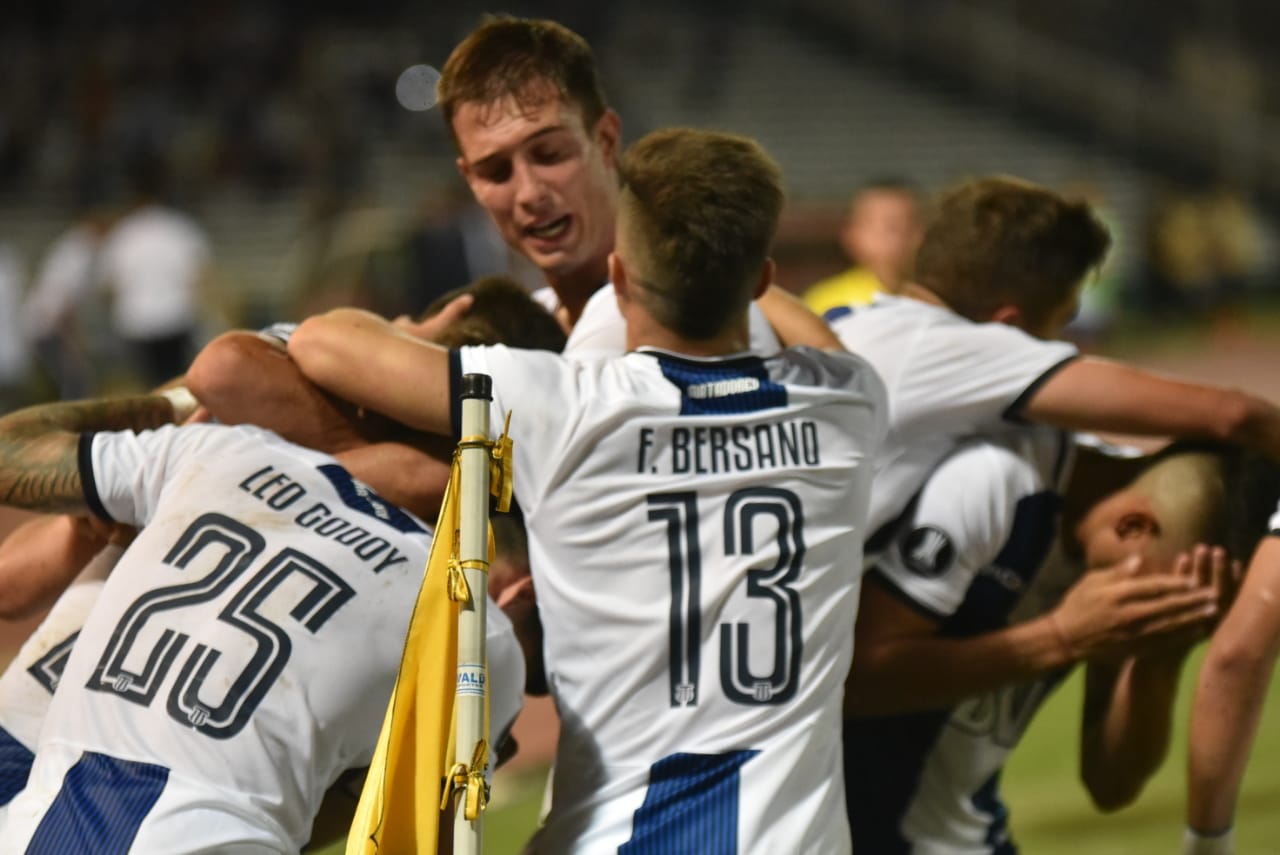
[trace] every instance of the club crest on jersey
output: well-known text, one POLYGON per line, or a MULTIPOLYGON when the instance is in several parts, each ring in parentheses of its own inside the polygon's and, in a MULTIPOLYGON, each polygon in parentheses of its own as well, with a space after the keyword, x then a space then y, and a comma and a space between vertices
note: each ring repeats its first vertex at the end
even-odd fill
POLYGON ((950 568, 955 558, 955 549, 948 534, 939 528, 932 526, 921 526, 911 531, 901 542, 899 548, 904 565, 914 573, 930 578, 940 576, 950 568))

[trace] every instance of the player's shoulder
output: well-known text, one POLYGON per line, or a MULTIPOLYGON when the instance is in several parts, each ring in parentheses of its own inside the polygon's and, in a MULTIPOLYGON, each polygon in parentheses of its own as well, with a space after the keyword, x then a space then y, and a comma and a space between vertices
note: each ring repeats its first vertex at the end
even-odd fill
POLYGON ((928 480, 932 483, 946 479, 974 499, 984 491, 999 490, 1012 493, 1052 489, 1060 480, 1073 455, 1074 445, 1070 434, 1054 428, 1042 426, 1026 426, 986 436, 971 437, 960 441, 950 455, 940 463, 928 480))
POLYGON ((862 355, 847 351, 817 349, 807 346, 795 346, 783 350, 764 361, 774 381, 789 387, 812 387, 833 392, 847 392, 879 401, 886 400, 885 385, 875 367, 862 355))

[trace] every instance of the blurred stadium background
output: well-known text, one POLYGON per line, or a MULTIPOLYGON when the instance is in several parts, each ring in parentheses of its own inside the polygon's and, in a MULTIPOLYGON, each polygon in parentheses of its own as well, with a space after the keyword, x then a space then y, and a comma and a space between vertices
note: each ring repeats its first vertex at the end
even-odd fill
MULTIPOLYGON (((1136 0, 1132 2, 1027 0, 655 0, 642 6, 595 0, 508 4, 236 0, 189 3, 16 0, 6 5, 0 47, 0 338, 25 350, 0 360, 0 409, 53 397, 71 386, 87 392, 134 387, 97 294, 88 293, 33 342, 22 309, 53 242, 75 224, 119 210, 139 163, 164 172, 169 200, 208 232, 214 270, 199 326, 205 338, 223 328, 292 318, 334 303, 357 303, 387 312, 407 310, 482 273, 508 271, 532 284, 537 276, 505 252, 453 169, 453 150, 436 111, 410 112, 396 103, 395 80, 411 64, 441 65, 451 46, 489 10, 558 18, 591 40, 628 140, 661 125, 689 123, 757 136, 785 167, 790 200, 777 251, 780 283, 795 291, 848 265, 835 239, 851 190, 885 175, 907 177, 929 191, 986 172, 1010 173, 1092 198, 1116 234, 1114 257, 1091 290, 1075 333, 1087 348, 1280 396, 1276 366, 1280 199, 1280 18, 1266 0, 1136 0)), ((1025 851, 1151 852, 1172 849, 1180 826, 1182 746, 1138 806, 1103 821, 1090 810, 1075 775, 1076 707, 1069 688, 1051 705, 1014 761, 1007 784, 1025 851)), ((1280 802, 1280 712, 1272 704, 1245 793, 1241 840, 1272 852, 1280 826, 1270 807, 1280 802)), ((524 834, 555 725, 540 705, 522 728, 523 759, 505 778, 519 794, 506 823, 524 834)), ((1 659, 30 625, 0 624, 1 659)), ((516 845, 491 838, 494 853, 516 845)))

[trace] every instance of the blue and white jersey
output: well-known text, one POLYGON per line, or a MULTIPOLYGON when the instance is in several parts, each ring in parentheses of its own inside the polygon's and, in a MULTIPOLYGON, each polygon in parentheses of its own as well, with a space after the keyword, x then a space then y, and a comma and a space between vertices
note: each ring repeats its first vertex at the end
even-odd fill
POLYGON ((878 553, 931 469, 964 437, 1019 426, 1022 406, 1053 373, 1078 355, 1075 346, 1064 342, 1039 340, 1012 326, 996 323, 974 323, 944 307, 909 298, 878 294, 869 306, 836 308, 824 315, 845 347, 865 358, 882 375, 888 391, 890 406, 890 431, 878 468, 869 523, 876 540, 868 548, 868 555, 878 553))
MULTIPOLYGON (((606 283, 589 298, 578 321, 568 337, 562 354, 572 359, 594 359, 621 356, 626 350, 626 325, 617 304, 616 294, 612 283, 606 283)), ((753 303, 749 310, 749 345, 751 352, 760 355, 773 355, 781 349, 781 344, 761 310, 753 303)), ((554 314, 561 304, 552 288, 546 287, 533 292, 533 298, 554 314)))
MULTIPOLYGON (((40 738, 27 787, 9 804, 0 834, 8 852, 295 853, 307 842, 323 793, 345 770, 368 765, 375 747, 431 541, 430 528, 351 477, 332 457, 295 446, 260 428, 201 425, 144 432, 87 434, 81 442, 81 473, 89 504, 107 519, 143 527, 111 574, 62 671, 40 738)), ((491 605, 489 635, 495 731, 513 718, 522 697, 523 662, 506 616, 491 605)))
MULTIPOLYGON (((0 677, 0 806, 7 804, 25 785, 34 757, 34 753, 53 695, 78 634, 101 591, 101 578, 75 583, 59 598, 44 619, 28 638, 0 677)), ((119 547, 110 546, 107 550, 118 556, 119 547)))
MULTIPOLYGON (((939 622, 943 636, 967 638, 1031 619, 1053 608, 1083 571, 1081 562, 1064 557, 1059 536, 1061 495, 1071 463, 1072 447, 1067 434, 1047 428, 1029 428, 991 441, 968 440, 937 467, 911 508, 904 525, 871 570, 907 602, 939 622)), ((1015 852, 1008 838, 1005 809, 998 792, 999 771, 1042 700, 1066 672, 974 697, 950 709, 892 716, 849 719, 845 726, 845 768, 855 851, 883 855, 986 855, 1015 852)))
POLYGON ((649 349, 610 360, 575 361, 551 354, 493 348, 462 348, 454 370, 490 374, 494 383, 493 425, 511 410, 516 496, 525 512, 549 684, 562 720, 550 813, 532 846, 545 853, 848 852, 839 756, 842 692, 850 660, 871 469, 886 428, 884 389, 877 375, 859 357, 796 348, 766 359, 750 355, 698 360, 649 349))

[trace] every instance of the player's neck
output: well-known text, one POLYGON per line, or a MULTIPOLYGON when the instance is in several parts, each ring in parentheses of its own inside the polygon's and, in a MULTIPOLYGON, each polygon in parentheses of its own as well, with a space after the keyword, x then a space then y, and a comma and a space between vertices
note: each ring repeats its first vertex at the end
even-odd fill
POLYGON ((576 325, 590 297, 608 281, 607 257, 599 260, 599 262, 584 266, 564 275, 547 275, 547 282, 555 292, 566 315, 566 319, 570 328, 576 325))
POLYGON ((951 308, 939 295, 924 286, 912 281, 906 281, 894 292, 897 296, 906 297, 946 308, 951 308))
POLYGON ((627 318, 627 351, 643 347, 651 347, 675 353, 697 357, 709 357, 730 355, 747 351, 750 346, 748 321, 745 311, 741 318, 730 324, 719 334, 711 338, 694 340, 685 338, 659 324, 642 310, 632 312, 627 318))

